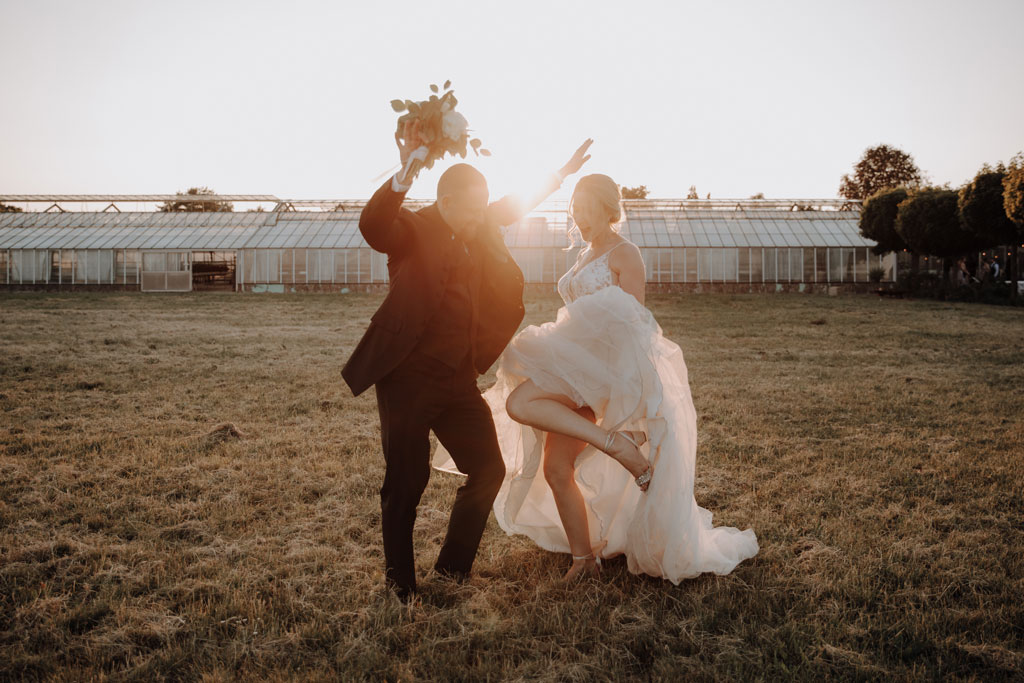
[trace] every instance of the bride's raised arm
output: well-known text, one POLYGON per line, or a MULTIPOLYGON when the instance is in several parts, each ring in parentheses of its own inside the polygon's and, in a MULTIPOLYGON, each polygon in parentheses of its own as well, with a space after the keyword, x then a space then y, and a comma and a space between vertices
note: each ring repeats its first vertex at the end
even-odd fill
POLYGON ((587 151, 594 140, 588 138, 574 153, 570 159, 556 173, 552 174, 548 182, 533 195, 525 198, 514 195, 507 195, 491 204, 488 208, 488 222, 496 226, 507 226, 519 221, 533 210, 561 185, 565 178, 577 172, 590 157, 587 151))

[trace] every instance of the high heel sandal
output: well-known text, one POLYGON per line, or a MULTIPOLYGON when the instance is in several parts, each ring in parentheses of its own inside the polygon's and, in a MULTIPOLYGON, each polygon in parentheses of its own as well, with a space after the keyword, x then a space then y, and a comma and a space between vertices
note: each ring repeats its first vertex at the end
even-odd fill
MULTIPOLYGON (((617 431, 608 433, 603 451, 607 454, 611 455, 611 448, 615 435, 620 435, 635 446, 639 452, 639 447, 647 441, 646 434, 642 432, 617 431), (644 438, 639 443, 629 435, 639 433, 644 438)), ((652 474, 652 467, 649 462, 646 469, 640 474, 635 477, 635 482, 642 491, 646 492, 649 486, 652 474)))
POLYGON ((591 552, 583 556, 578 556, 572 555, 573 564, 562 579, 564 583, 585 575, 595 577, 601 572, 601 559, 595 554, 604 548, 607 544, 607 539, 598 546, 592 548, 591 552), (573 572, 580 560, 584 562, 580 569, 574 573, 573 572), (593 564, 589 564, 589 560, 593 560, 593 564))
POLYGON ((573 564, 562 578, 562 582, 568 582, 584 576, 597 576, 600 572, 600 561, 593 552, 583 556, 572 556, 573 564), (584 563, 580 565, 576 564, 582 561, 584 563))

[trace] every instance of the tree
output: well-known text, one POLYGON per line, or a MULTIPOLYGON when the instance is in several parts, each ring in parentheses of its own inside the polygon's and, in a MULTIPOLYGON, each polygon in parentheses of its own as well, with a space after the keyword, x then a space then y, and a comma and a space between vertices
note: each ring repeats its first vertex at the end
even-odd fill
POLYGON ((645 185, 640 185, 635 187, 627 187, 625 186, 621 188, 621 194, 623 199, 646 199, 649 192, 645 185))
POLYGON ((961 222, 964 228, 977 236, 981 245, 987 247, 1010 244, 1017 240, 1017 227, 1010 219, 1005 211, 1003 182, 1006 175, 1006 169, 1001 166, 994 169, 984 165, 974 178, 960 189, 958 199, 961 222))
MULTIPOLYGON (((975 235, 979 245, 983 247, 993 247, 1005 245, 1016 245, 1018 238, 1018 228, 1007 216, 1004 205, 1004 193, 1003 182, 1007 171, 1001 164, 993 169, 985 164, 974 178, 960 189, 958 198, 961 224, 965 230, 975 235)), ((1007 271, 1011 281, 1014 281, 1015 255, 1010 261, 1007 271)))
POLYGON ((10 205, 5 204, 0 201, 0 213, 8 213, 23 212, 22 208, 10 205))
POLYGON ((1003 179, 1003 197, 1005 214, 1017 229, 1015 238, 1012 243, 1011 290, 1011 298, 1016 301, 1017 295, 1017 289, 1016 278, 1020 276, 1016 272, 1018 253, 1018 243, 1024 240, 1024 155, 1018 154, 1012 159, 1003 179))
POLYGON ((177 192, 176 196, 182 198, 166 202, 158 206, 157 211, 162 212, 228 212, 233 211, 233 204, 228 201, 193 199, 185 199, 189 197, 216 196, 216 192, 206 187, 193 187, 188 189, 186 193, 177 192))
POLYGON ((914 253, 932 254, 943 258, 944 289, 948 283, 948 274, 952 263, 951 259, 977 247, 976 236, 964 230, 960 222, 958 204, 958 191, 941 188, 926 188, 909 194, 907 198, 898 204, 895 225, 896 231, 914 253))
POLYGON ((878 191, 864 201, 859 221, 860 232, 862 236, 878 243, 872 248, 872 252, 879 255, 894 251, 901 251, 909 248, 907 244, 896 230, 895 225, 898 205, 908 198, 908 191, 904 188, 892 188, 878 191))
POLYGON ((1004 209, 1007 217, 1020 229, 1024 229, 1024 155, 1018 154, 1011 162, 1003 180, 1004 196, 1004 209))
POLYGON ((889 189, 903 186, 913 188, 919 187, 923 181, 922 174, 909 154, 888 145, 884 144, 865 150, 861 159, 854 167, 853 176, 843 174, 839 191, 840 196, 850 199, 865 199, 884 189, 889 189))
POLYGON ((916 275, 919 269, 919 253, 911 249, 896 230, 897 211, 899 204, 908 198, 907 188, 893 188, 878 191, 863 202, 859 225, 861 235, 878 243, 872 249, 873 253, 880 255, 892 251, 911 250, 911 273, 916 275))
POLYGON ((699 197, 695 185, 691 185, 688 192, 686 199, 690 200, 695 199, 699 199, 699 197))

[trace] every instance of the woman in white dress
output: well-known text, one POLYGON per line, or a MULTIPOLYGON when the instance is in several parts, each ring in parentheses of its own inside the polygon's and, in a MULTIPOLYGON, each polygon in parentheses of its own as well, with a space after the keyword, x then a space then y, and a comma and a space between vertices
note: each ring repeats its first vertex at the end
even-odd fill
MULTIPOLYGON (((490 405, 507 473, 494 504, 496 519, 505 532, 525 534, 546 550, 572 553, 573 562, 564 579, 598 572, 599 558, 625 554, 629 571, 667 578, 674 583, 709 571, 724 575, 759 550, 753 530, 711 526, 711 512, 698 506, 694 497, 696 417, 681 349, 665 337, 644 302, 645 268, 638 248, 616 232, 622 215, 620 189, 609 176, 594 173, 578 180, 568 209, 587 246, 556 287, 564 302, 554 321, 522 329, 499 358, 495 384, 483 394, 490 405)), ((437 469, 458 472, 446 450, 439 445, 432 462, 437 469)))

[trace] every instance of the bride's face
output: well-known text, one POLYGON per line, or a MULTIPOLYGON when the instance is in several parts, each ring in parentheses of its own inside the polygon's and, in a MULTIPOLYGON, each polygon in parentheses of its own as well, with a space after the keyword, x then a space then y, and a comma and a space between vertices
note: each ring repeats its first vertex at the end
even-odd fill
POLYGON ((581 235, 585 241, 589 242, 611 227, 607 215, 595 203, 584 198, 577 198, 570 207, 570 212, 574 222, 580 230, 581 235))

